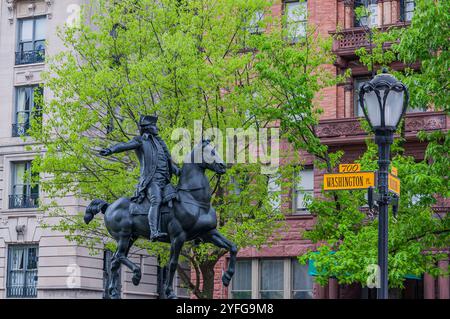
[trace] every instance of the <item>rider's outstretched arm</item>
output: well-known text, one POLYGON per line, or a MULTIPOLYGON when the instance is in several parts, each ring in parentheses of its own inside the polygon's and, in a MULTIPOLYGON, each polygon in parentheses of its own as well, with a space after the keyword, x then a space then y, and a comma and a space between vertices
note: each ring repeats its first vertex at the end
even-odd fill
POLYGON ((142 143, 140 138, 138 137, 136 137, 131 140, 130 141, 116 144, 110 147, 109 146, 109 150, 112 152, 110 153, 117 153, 126 151, 136 149, 140 147, 142 143))

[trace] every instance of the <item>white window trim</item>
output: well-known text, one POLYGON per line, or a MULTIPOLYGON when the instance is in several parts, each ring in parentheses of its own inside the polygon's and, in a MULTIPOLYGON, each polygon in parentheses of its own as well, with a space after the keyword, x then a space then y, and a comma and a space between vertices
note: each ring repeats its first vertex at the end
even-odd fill
MULTIPOLYGON (((14 162, 32 161, 35 157, 37 155, 33 153, 27 154, 19 153, 21 154, 7 155, 4 156, 4 171, 3 169, 4 175, 3 185, 2 204, 2 210, 6 212, 28 211, 37 211, 39 208, 19 208, 9 209, 9 195, 12 190, 12 181, 13 177, 12 170, 12 166, 14 162)), ((39 188, 39 198, 42 199, 42 195, 41 188, 39 188)))

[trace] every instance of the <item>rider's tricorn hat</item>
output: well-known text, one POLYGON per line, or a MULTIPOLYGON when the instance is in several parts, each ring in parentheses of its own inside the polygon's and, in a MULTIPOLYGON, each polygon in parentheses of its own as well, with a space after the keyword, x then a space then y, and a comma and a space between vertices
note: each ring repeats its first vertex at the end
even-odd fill
POLYGON ((146 126, 155 126, 157 122, 158 118, 157 116, 149 115, 142 115, 140 119, 139 124, 141 127, 146 126))

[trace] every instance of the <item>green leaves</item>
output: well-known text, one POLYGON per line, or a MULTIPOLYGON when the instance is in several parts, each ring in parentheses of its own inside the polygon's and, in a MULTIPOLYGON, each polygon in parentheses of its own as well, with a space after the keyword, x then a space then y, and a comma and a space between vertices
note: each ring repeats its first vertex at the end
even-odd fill
MULTIPOLYGON (((438 260, 447 259, 448 255, 439 253, 450 245, 450 220, 447 213, 436 213, 430 208, 434 205, 442 206, 449 195, 448 175, 449 159, 449 132, 436 131, 431 133, 422 132, 418 134, 419 139, 427 144, 424 160, 405 155, 404 138, 397 138, 392 147, 392 165, 397 168, 401 184, 400 206, 397 218, 389 217, 389 283, 391 287, 403 287, 404 276, 411 275, 421 276, 425 271, 436 276, 443 272, 436 267, 438 260)), ((420 0, 415 2, 416 7, 411 27, 397 28, 382 32, 372 28, 372 49, 361 48, 357 50, 361 63, 371 69, 372 65, 379 66, 387 66, 399 59, 406 64, 406 70, 392 73, 408 86, 411 97, 410 105, 414 108, 432 106, 436 109, 448 112, 448 78, 449 1, 426 1, 420 0), (420 70, 412 68, 420 61, 420 70)), ((375 213, 362 208, 366 204, 365 191, 341 191, 334 193, 324 193, 322 198, 315 199, 310 207, 310 211, 317 215, 317 222, 314 229, 304 235, 318 244, 317 252, 310 252, 300 258, 301 263, 313 258, 319 272, 318 281, 324 284, 330 276, 335 276, 340 283, 360 282, 364 286, 370 275, 370 265, 377 264, 377 229, 378 225, 375 213), (329 254, 332 249, 335 253, 329 254)), ((361 163, 362 169, 372 171, 377 169, 377 146, 368 139, 366 152, 356 162, 361 163)), ((335 168, 339 161, 339 156, 329 155, 328 168, 335 168)), ((367 122, 363 120, 362 127, 368 132, 367 122)), ((324 164, 319 168, 327 168, 324 164)))
MULTIPOLYGON (((44 76, 45 86, 54 96, 43 105, 44 121, 42 126, 33 126, 32 137, 45 148, 45 153, 35 161, 34 169, 43 175, 52 177, 41 181, 41 186, 51 200, 72 193, 85 200, 100 198, 110 202, 134 192, 139 172, 139 165, 134 153, 126 152, 105 158, 98 155, 100 149, 119 142, 127 141, 138 134, 137 122, 141 114, 159 114, 160 134, 171 149, 177 141, 171 139, 174 128, 185 128, 194 136, 195 132, 194 121, 200 121, 202 130, 217 127, 224 133, 223 141, 219 135, 214 142, 225 142, 226 128, 262 128, 269 125, 254 114, 271 106, 268 102, 271 92, 258 81, 257 62, 266 63, 252 50, 264 42, 278 41, 272 35, 250 34, 247 22, 259 11, 266 11, 272 3, 264 0, 190 1, 125 0, 121 1, 101 0, 85 7, 82 13, 84 23, 77 27, 62 27, 58 33, 68 50, 49 58, 48 71, 44 76)), ((217 211, 219 230, 240 247, 262 246, 274 232, 284 228, 283 216, 279 208, 272 205, 275 199, 290 190, 291 179, 280 180, 281 190, 268 191, 268 176, 262 173, 263 164, 235 164, 222 179, 213 198, 213 204, 217 211), (235 185, 230 182, 232 178, 239 187, 241 196, 235 194, 235 185)), ((58 209, 56 214, 63 219, 49 227, 67 234, 67 238, 94 249, 102 248, 102 243, 113 249, 113 244, 99 217, 86 226, 80 218, 58 209)), ((214 263, 226 252, 208 244, 187 247, 183 254, 199 272, 214 270, 214 263)), ((135 244, 167 260, 168 246, 160 244, 151 244, 143 240, 135 244)), ((268 14, 258 23, 265 28, 271 20, 268 14)), ((280 176, 287 176, 291 169, 289 165, 279 170, 280 176)), ((44 206, 43 210, 50 214, 56 207, 44 206)), ((249 141, 241 144, 248 156, 249 141)))
POLYGON ((448 112, 449 108, 449 75, 450 61, 448 40, 450 36, 450 3, 446 1, 437 1, 417 0, 412 21, 410 26, 390 29, 387 33, 373 30, 373 47, 371 52, 363 48, 356 51, 362 63, 370 68, 372 60, 378 66, 389 66, 391 62, 398 60, 404 63, 406 67, 404 71, 393 73, 396 77, 407 85, 410 89, 410 107, 415 108, 423 108, 432 106, 436 109, 448 112))
MULTIPOLYGON (((33 123, 32 137, 45 148, 45 153, 36 159, 34 169, 49 179, 41 179, 41 187, 51 200, 72 193, 84 199, 101 198, 110 202, 122 196, 131 196, 137 181, 139 167, 135 154, 128 152, 105 158, 98 156, 99 149, 131 138, 138 133, 137 122, 140 114, 158 114, 162 136, 170 148, 178 141, 171 140, 173 128, 186 127, 194 137, 194 121, 201 121, 203 130, 210 128, 263 128, 279 124, 282 136, 292 144, 294 150, 302 149, 316 157, 315 167, 331 172, 340 162, 344 152, 330 152, 317 136, 316 129, 322 111, 321 90, 342 81, 348 74, 337 77, 328 66, 335 62, 331 50, 332 39, 323 39, 311 25, 305 37, 294 44, 286 44, 281 21, 266 14, 257 25, 271 31, 253 35, 247 25, 257 11, 267 11, 272 3, 264 0, 122 1, 98 0, 93 8, 86 6, 82 18, 87 20, 90 8, 94 14, 79 27, 63 28, 58 32, 68 51, 49 57, 48 72, 44 74, 45 86, 54 96, 43 105, 44 124, 33 123)), ((396 155, 393 164, 399 169, 402 191, 398 219, 390 221, 390 265, 392 286, 400 285, 405 273, 436 272, 432 265, 441 255, 427 253, 427 249, 448 246, 448 216, 434 217, 429 208, 436 200, 435 193, 448 197, 448 133, 420 134, 429 144, 424 161, 416 164, 414 158, 402 156, 401 143, 392 147, 396 155)), ((277 240, 286 226, 280 207, 287 206, 295 180, 293 173, 303 165, 302 160, 288 148, 289 165, 283 165, 278 172, 277 189, 268 191, 268 176, 261 173, 262 164, 234 164, 222 179, 212 203, 217 211, 219 230, 240 247, 258 247, 277 240)), ((332 275, 342 282, 366 282, 367 266, 376 262, 377 221, 359 208, 365 204, 364 191, 324 193, 322 198, 315 198, 308 209, 317 216, 317 225, 304 236, 318 244, 319 254, 314 255, 322 282, 332 275)), ((375 47, 370 58, 361 48, 361 61, 386 65, 399 55, 408 63, 421 59, 422 73, 409 69, 398 77, 409 84, 414 106, 433 104, 443 110, 448 106, 448 49, 447 44, 448 2, 437 1, 428 9, 420 3, 412 28, 374 34, 375 47), (442 35, 435 35, 430 21, 439 21, 442 35), (402 40, 386 51, 382 43, 398 38, 402 40), (420 42, 421 34, 429 34, 420 42)), ((68 238, 95 250, 103 245, 115 248, 99 217, 86 226, 79 216, 70 215, 52 205, 42 206, 47 213, 63 219, 48 226, 66 233, 68 238)), ((225 251, 206 244, 187 246, 183 254, 197 273, 209 273, 225 251)), ((364 171, 376 168, 376 146, 369 142, 367 152, 359 159, 364 171)), ((167 260, 168 246, 141 240, 135 244, 167 260)), ((194 294, 204 296, 196 281, 194 294)), ((307 253, 302 260, 313 256, 307 253)))
MULTIPOLYGON (((427 160, 417 161, 413 156, 404 156, 401 147, 397 145, 391 164, 397 168, 401 184, 400 204, 397 219, 390 217, 389 224, 389 281, 391 287, 402 287, 406 275, 421 276, 425 271, 431 273, 440 273, 436 268, 437 261, 447 257, 437 252, 450 245, 450 220, 447 214, 437 214, 432 211, 431 206, 437 204, 440 197, 448 197, 448 181, 446 175, 442 175, 442 163, 447 161, 447 155, 441 156, 433 152, 434 146, 427 153, 434 155, 435 163, 429 164, 427 160)), ((328 277, 334 276, 342 283, 359 282, 364 285, 371 274, 368 267, 373 264, 377 264, 377 220, 372 213, 360 208, 366 206, 365 191, 340 191, 336 194, 328 192, 323 194, 324 198, 316 198, 309 208, 312 213, 317 214, 317 222, 313 230, 307 232, 305 236, 318 244, 317 252, 310 252, 300 258, 301 263, 313 258, 319 273, 318 281, 325 283, 328 277), (331 249, 335 254, 329 255, 331 249)), ((362 170, 375 170, 377 155, 375 144, 368 142, 368 150, 356 161, 362 164, 362 170)), ((442 146, 435 147, 440 150, 442 146)))

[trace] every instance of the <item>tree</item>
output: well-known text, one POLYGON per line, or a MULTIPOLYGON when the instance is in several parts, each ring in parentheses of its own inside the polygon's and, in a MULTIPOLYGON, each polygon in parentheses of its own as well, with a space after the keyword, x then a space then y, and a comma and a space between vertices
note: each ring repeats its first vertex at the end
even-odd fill
MULTIPOLYGON (((417 162, 412 156, 405 156, 400 145, 401 141, 397 140, 393 150, 393 158, 392 165, 398 169, 401 186, 400 206, 397 216, 389 215, 389 287, 402 287, 406 276, 411 275, 421 276, 425 272, 435 275, 443 273, 436 266, 436 261, 448 258, 448 252, 450 225, 447 214, 434 213, 431 206, 436 203, 436 194, 448 197, 446 182, 435 168, 424 161, 417 162)), ((299 258, 303 263, 312 258, 319 272, 318 281, 324 284, 330 276, 336 277, 340 283, 347 284, 357 282, 366 285, 373 274, 373 269, 369 266, 377 264, 377 227, 376 212, 360 209, 366 205, 365 191, 340 191, 337 203, 333 201, 332 194, 324 194, 324 199, 315 199, 311 205, 310 210, 317 215, 317 223, 314 229, 304 235, 315 242, 324 244, 319 245, 318 252, 311 252, 299 258)), ((376 170, 377 148, 372 141, 367 141, 368 150, 356 161, 362 164, 362 170, 372 171, 376 170)))
MULTIPOLYGON (((389 216, 389 287, 402 287, 406 275, 420 275, 427 272, 433 275, 448 274, 448 270, 437 269, 436 262, 441 259, 448 260, 448 249, 450 242, 450 223, 448 214, 434 213, 431 207, 437 202, 437 197, 448 198, 448 169, 449 165, 448 150, 449 144, 448 133, 438 131, 428 134, 422 132, 418 133, 419 138, 428 142, 424 160, 418 161, 410 156, 405 156, 403 146, 405 139, 398 138, 392 148, 393 166, 398 168, 401 184, 400 209, 397 217, 389 216)), ((410 28, 393 28, 387 32, 372 31, 373 45, 368 52, 364 47, 358 50, 361 62, 370 69, 375 66, 388 66, 399 58, 407 67, 401 72, 393 72, 399 79, 408 85, 411 96, 410 105, 415 108, 429 106, 448 112, 448 26, 449 4, 445 1, 416 1, 416 9, 410 28), (420 69, 413 68, 420 60, 420 69)), ((373 274, 369 265, 377 263, 377 222, 373 211, 368 214, 360 209, 366 202, 363 191, 340 191, 338 197, 332 193, 324 193, 324 199, 315 199, 311 205, 310 210, 317 215, 317 224, 313 230, 304 235, 320 244, 317 252, 311 252, 299 258, 302 263, 312 258, 319 272, 318 281, 324 283, 331 276, 335 276, 339 282, 346 284, 356 282, 366 285, 373 274)), ((375 170, 377 153, 376 148, 371 138, 367 140, 367 150, 358 161, 362 164, 362 170, 375 170)), ((404 125, 398 131, 403 136, 404 125)), ((367 129, 365 121, 361 124, 367 129)))
MULTIPOLYGON (((136 156, 129 152, 104 159, 98 155, 98 150, 114 143, 128 140, 137 134, 139 115, 157 113, 159 117, 160 134, 169 143, 169 149, 179 145, 182 138, 172 131, 176 128, 187 128, 191 136, 199 133, 195 126, 198 120, 204 136, 208 128, 217 128, 222 132, 227 128, 258 129, 270 126, 268 121, 257 121, 254 112, 269 105, 265 98, 271 93, 267 88, 258 86, 256 64, 258 56, 254 48, 278 34, 263 36, 253 32, 256 24, 262 27, 271 22, 268 16, 263 20, 254 22, 254 12, 269 9, 270 2, 261 0, 243 1, 236 0, 216 1, 175 1, 127 0, 121 1, 101 0, 82 9, 81 25, 61 28, 58 33, 68 50, 49 58, 48 71, 44 76, 45 86, 53 95, 51 100, 44 101, 42 109, 44 116, 42 126, 37 120, 32 123, 31 135, 45 151, 34 162, 33 169, 48 178, 40 180, 41 188, 52 201, 41 205, 44 212, 59 221, 47 225, 55 230, 65 232, 68 239, 95 250, 104 247, 115 248, 99 217, 88 225, 83 224, 82 213, 76 216, 66 213, 56 199, 72 194, 84 200, 96 198, 112 201, 124 195, 132 195, 139 171, 136 156)), ((265 163, 235 163, 218 183, 213 203, 217 210, 219 230, 240 247, 257 247, 277 239, 277 231, 284 228, 283 216, 274 203, 282 191, 268 191, 269 176, 264 173, 265 163)), ((207 244, 186 246, 183 255, 190 263, 196 274, 194 281, 179 267, 180 275, 197 298, 212 298, 214 282, 214 266, 226 252, 207 244)), ((162 263, 167 259, 168 249, 166 245, 140 240, 137 246, 161 257, 162 263)), ((290 176, 293 168, 285 164, 278 172, 281 177, 290 176)), ((290 189, 291 180, 287 178, 278 178, 282 190, 290 189)), ((250 153, 250 142, 246 140, 240 152, 250 153)), ((215 142, 218 146, 225 138, 215 133, 215 142)))
POLYGON ((380 32, 373 28, 373 45, 370 53, 363 47, 357 51, 361 61, 370 69, 373 61, 375 65, 386 66, 395 61, 402 61, 405 65, 405 70, 394 74, 408 86, 414 88, 411 92, 411 106, 415 108, 422 108, 430 106, 449 112, 449 78, 448 74, 449 64, 449 45, 448 41, 450 34, 449 28, 450 24, 450 3, 446 1, 436 1, 416 0, 415 5, 414 15, 410 26, 389 28, 387 32, 380 32))

